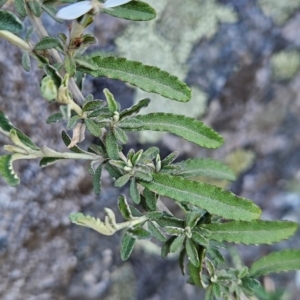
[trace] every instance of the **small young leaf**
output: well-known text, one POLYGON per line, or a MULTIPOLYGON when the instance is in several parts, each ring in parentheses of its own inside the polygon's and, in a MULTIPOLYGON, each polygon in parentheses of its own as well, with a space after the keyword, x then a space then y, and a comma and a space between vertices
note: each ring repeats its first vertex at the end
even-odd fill
POLYGON ((47 74, 47 75, 51 77, 57 89, 61 86, 62 82, 62 79, 57 70, 52 66, 48 64, 47 63, 44 67, 44 69, 47 74))
POLYGON ((129 232, 131 236, 137 239, 149 239, 151 236, 150 232, 149 232, 146 230, 140 227, 136 228, 133 228, 128 230, 128 234, 129 232))
POLYGON ((107 89, 105 88, 103 91, 104 94, 106 98, 107 104, 108 107, 110 112, 113 113, 116 111, 118 111, 118 105, 115 99, 114 98, 113 94, 107 89))
POLYGON ((133 217, 142 217, 143 215, 139 210, 134 207, 130 205, 129 206, 130 210, 133 217))
POLYGON ((16 174, 13 169, 12 160, 12 155, 3 155, 5 156, 0 156, 0 174, 7 182, 10 186, 17 186, 20 182, 20 180, 16 174))
POLYGON ((91 63, 95 63, 98 68, 96 71, 92 71, 83 67, 79 66, 79 70, 95 77, 108 77, 112 79, 118 79, 127 82, 144 90, 147 92, 157 93, 165 97, 182 102, 186 102, 190 100, 191 96, 191 91, 188 86, 177 78, 164 71, 163 71, 156 67, 144 65, 139 62, 131 61, 124 58, 108 57, 95 56, 91 59, 91 63))
POLYGON ((140 196, 135 178, 133 178, 135 177, 131 178, 130 187, 130 195, 132 199, 135 204, 139 204, 141 199, 140 196))
POLYGON ((193 159, 189 159, 175 164, 182 169, 176 174, 186 178, 201 176, 206 176, 219 179, 235 180, 235 176, 233 172, 225 165, 220 162, 216 161, 212 159, 198 158, 193 159))
POLYGON ((43 157, 40 162, 39 165, 39 166, 43 168, 44 167, 50 166, 51 165, 65 158, 61 158, 47 157, 43 157))
POLYGON ((134 166, 139 162, 141 157, 143 153, 143 150, 142 149, 140 150, 136 153, 133 153, 133 154, 130 159, 132 163, 134 166))
POLYGON ((165 242, 167 239, 163 233, 160 229, 154 222, 148 221, 147 226, 148 224, 148 228, 152 235, 157 239, 163 242, 165 242))
POLYGON ((175 238, 170 246, 169 250, 171 253, 175 252, 181 248, 185 239, 185 235, 180 235, 175 238))
POLYGON ((125 131, 118 127, 114 127, 113 130, 114 135, 119 142, 123 144, 126 144, 128 142, 128 138, 125 132, 125 131))
POLYGON ((126 232, 124 236, 123 236, 121 248, 121 259, 124 261, 128 259, 132 252, 135 244, 136 239, 131 236, 131 235, 126 232))
POLYGON ((150 99, 146 98, 146 99, 141 100, 136 104, 129 108, 124 110, 120 113, 120 119, 122 119, 126 117, 131 116, 133 114, 137 113, 143 108, 148 106, 150 102, 150 99))
POLYGON ((150 172, 147 173, 143 171, 137 171, 134 173, 134 177, 140 180, 142 180, 146 182, 150 182, 154 179, 153 178, 150 172))
POLYGON ((121 213, 125 220, 129 220, 132 219, 133 216, 132 216, 130 208, 128 204, 125 196, 123 195, 118 198, 118 207, 121 213))
POLYGON ((27 15, 26 10, 26 5, 24 0, 15 0, 14 2, 15 8, 17 12, 20 16, 24 18, 27 15))
POLYGON ((95 171, 93 178, 93 185, 94 191, 96 195, 100 195, 101 191, 101 177, 102 169, 102 165, 103 164, 99 165, 95 171))
POLYGON ((126 19, 134 21, 148 21, 153 19, 156 17, 156 13, 154 9, 151 6, 144 2, 140 1, 132 1, 130 2, 125 4, 114 8, 115 9, 104 9, 104 13, 114 16, 114 17, 126 19))
POLYGON ((292 222, 288 221, 271 221, 255 220, 250 222, 242 221, 235 221, 224 223, 218 223, 206 224, 202 225, 202 227, 209 230, 212 234, 209 238, 220 242, 224 241, 237 243, 250 244, 272 244, 280 241, 289 237, 294 234, 298 227, 297 223, 292 222))
POLYGON ((289 249, 271 253, 270 254, 259 259, 253 263, 249 271, 249 276, 253 277, 257 277, 271 273, 278 272, 286 271, 299 270, 300 268, 300 250, 296 249, 289 249))
POLYGON ((22 59, 22 63, 23 69, 27 72, 29 72, 31 67, 30 62, 30 58, 28 52, 23 52, 22 59))
POLYGON ((185 243, 185 247, 188 258, 192 264, 196 267, 198 267, 200 266, 200 262, 198 254, 198 252, 195 245, 192 240, 187 238, 185 243))
POLYGON ((146 188, 145 187, 143 194, 145 198, 147 205, 148 206, 150 210, 154 211, 156 210, 156 206, 157 198, 155 193, 146 188))
POLYGON ((107 153, 109 157, 110 158, 116 160, 120 159, 119 158, 119 149, 117 141, 115 137, 111 131, 109 131, 106 136, 105 143, 107 153))
MULTIPOLYGON (((65 131, 62 131, 62 139, 66 146, 68 147, 71 143, 71 139, 65 131)), ((70 150, 76 153, 86 153, 82 150, 77 146, 74 146, 69 148, 70 150)))
POLYGON ((100 137, 102 133, 101 127, 100 124, 99 124, 94 121, 90 119, 85 119, 84 122, 86 124, 87 128, 88 131, 93 135, 97 137, 100 137))
MULTIPOLYGON (((223 143, 223 138, 211 128, 206 126, 201 122, 195 119, 181 115, 177 115, 169 113, 151 113, 146 115, 139 115, 135 117, 135 119, 143 122, 143 125, 133 129, 131 128, 126 128, 122 120, 119 124, 124 130, 131 131, 140 131, 144 130, 161 131, 169 132, 177 135, 189 141, 201 146, 209 148, 216 148, 220 147, 223 143)), ((124 120, 128 122, 128 118, 124 120)))
POLYGON ((61 112, 57 112, 53 114, 48 117, 46 121, 47 124, 54 123, 59 121, 63 121, 63 116, 61 112))
POLYGON ((72 77, 75 75, 76 71, 76 64, 74 58, 70 55, 67 54, 65 57, 64 64, 65 69, 68 74, 69 74, 71 78, 72 77))
POLYGON ((43 38, 35 45, 34 50, 45 50, 55 48, 59 46, 60 45, 59 41, 55 38, 48 36, 43 38))
POLYGON ((161 249, 161 254, 162 258, 166 258, 167 256, 170 252, 170 247, 173 242, 174 241, 176 237, 174 236, 173 236, 169 238, 163 245, 161 249))
POLYGON ((204 209, 211 213, 230 219, 243 220, 250 220, 259 218, 261 212, 260 208, 250 201, 244 198, 235 195, 229 192, 208 184, 202 183, 164 174, 152 173, 153 181, 149 182, 140 182, 140 184, 152 191, 161 195, 169 197, 177 201, 189 203, 196 206, 204 209))
POLYGON ((194 228, 197 223, 201 217, 202 215, 200 210, 199 212, 196 208, 195 210, 187 212, 185 219, 186 219, 185 224, 186 222, 186 226, 190 227, 191 229, 194 228))
POLYGON ((9 31, 13 33, 17 33, 23 30, 24 28, 22 21, 15 15, 12 13, 8 11, 6 11, 0 10, 0 30, 4 30, 9 31))
POLYGON ((40 4, 38 0, 28 0, 28 2, 27 3, 29 7, 32 12, 36 17, 40 17, 42 13, 41 5, 40 4))
POLYGON ((161 166, 163 167, 169 165, 171 163, 178 157, 179 153, 178 151, 175 151, 171 153, 161 161, 161 166))
POLYGON ((126 174, 122 176, 117 179, 114 184, 115 187, 121 187, 125 185, 129 180, 131 176, 132 175, 126 174))
POLYGON ((152 161, 159 153, 160 152, 159 148, 155 147, 151 147, 149 148, 145 151, 143 153, 140 160, 143 163, 147 163, 148 161, 152 161))

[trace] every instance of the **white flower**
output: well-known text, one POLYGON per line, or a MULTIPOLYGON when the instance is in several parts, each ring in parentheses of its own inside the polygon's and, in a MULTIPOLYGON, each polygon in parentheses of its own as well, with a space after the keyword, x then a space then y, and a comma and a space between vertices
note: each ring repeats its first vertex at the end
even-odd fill
POLYGON ((56 17, 60 19, 69 20, 73 20, 78 18, 93 9, 97 12, 98 11, 102 8, 111 8, 125 4, 131 1, 132 0, 108 0, 104 3, 101 3, 96 0, 93 0, 89 1, 83 1, 72 4, 61 9, 57 12, 56 17))

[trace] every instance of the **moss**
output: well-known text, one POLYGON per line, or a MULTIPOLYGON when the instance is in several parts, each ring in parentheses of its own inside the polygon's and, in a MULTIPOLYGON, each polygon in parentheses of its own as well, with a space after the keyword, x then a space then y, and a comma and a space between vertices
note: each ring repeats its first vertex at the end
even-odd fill
MULTIPOLYGON (((165 0, 155 1, 145 0, 157 10, 157 18, 151 22, 131 23, 116 42, 120 55, 125 56, 129 59, 140 61, 146 64, 157 66, 184 80, 187 74, 188 70, 187 60, 195 44, 203 38, 211 38, 218 30, 219 22, 233 22, 237 21, 237 17, 234 11, 229 7, 219 4, 214 0, 189 0, 188 6, 183 0, 165 0)), ((193 86, 192 91, 192 100, 188 103, 184 104, 165 99, 158 95, 150 94, 137 90, 135 94, 135 102, 143 98, 148 97, 152 100, 150 105, 144 112, 149 112, 160 111, 184 114, 191 117, 198 117, 202 115, 205 110, 207 99, 206 93, 193 86)), ((143 142, 150 141, 151 135, 151 142, 157 141, 161 136, 161 134, 153 134, 141 133, 141 139, 143 142)))
POLYGON ((273 78, 277 80, 288 80, 293 78, 299 70, 300 68, 300 52, 298 51, 283 51, 273 55, 271 58, 271 62, 272 74, 273 78))
POLYGON ((294 13, 296 9, 300 7, 300 0, 285 0, 287 1, 279 0, 258 0, 258 2, 262 9, 265 15, 271 17, 274 21, 275 23, 279 25, 283 25, 294 13))

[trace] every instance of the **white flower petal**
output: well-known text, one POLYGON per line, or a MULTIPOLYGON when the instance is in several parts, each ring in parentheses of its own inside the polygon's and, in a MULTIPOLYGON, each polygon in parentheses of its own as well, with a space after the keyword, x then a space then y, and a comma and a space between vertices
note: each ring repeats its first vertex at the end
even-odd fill
POLYGON ((93 5, 91 1, 80 1, 82 2, 78 2, 65 7, 59 10, 56 15, 57 18, 65 20, 72 20, 76 19, 81 16, 85 14, 93 8, 93 5))
POLYGON ((103 5, 104 8, 110 8, 122 5, 127 3, 131 1, 132 0, 107 0, 103 5))

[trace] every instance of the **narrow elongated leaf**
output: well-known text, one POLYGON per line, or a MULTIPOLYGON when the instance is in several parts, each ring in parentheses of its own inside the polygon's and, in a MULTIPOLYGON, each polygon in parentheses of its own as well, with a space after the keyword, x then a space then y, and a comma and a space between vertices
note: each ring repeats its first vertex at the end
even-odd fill
POLYGON ((131 235, 126 232, 122 240, 121 251, 121 259, 124 261, 128 259, 132 252, 135 244, 136 239, 131 236, 131 235))
POLYGON ((185 239, 185 235, 180 235, 175 238, 170 246, 169 250, 171 253, 175 252, 181 248, 185 239))
POLYGON ((107 89, 105 88, 103 91, 104 94, 106 99, 108 108, 111 113, 115 113, 113 112, 118 111, 118 105, 115 99, 114 100, 114 95, 107 89))
POLYGON ((62 83, 62 79, 58 72, 53 66, 45 64, 47 65, 44 66, 45 72, 46 72, 48 76, 50 76, 55 84, 55 86, 56 86, 58 90, 59 88, 60 87, 62 83))
POLYGON ((140 194, 138 190, 137 184, 135 179, 134 176, 131 180, 130 185, 130 195, 132 199, 135 204, 139 204, 141 199, 140 194))
POLYGON ((148 106, 150 102, 150 99, 146 98, 146 99, 141 100, 135 105, 134 105, 131 107, 122 111, 120 114, 120 119, 130 116, 133 114, 137 113, 143 108, 148 106))
POLYGON ((96 65, 92 63, 87 59, 83 57, 76 57, 75 60, 76 64, 88 69, 95 71, 97 70, 97 65, 96 65))
MULTIPOLYGON (((163 131, 172 133, 184 138, 185 139, 198 145, 209 148, 217 148, 223 144, 223 138, 217 133, 212 129, 208 127, 201 122, 195 119, 181 115, 177 115, 168 113, 151 113, 146 115, 139 115, 135 117, 135 119, 143 122, 143 125, 136 128, 125 128, 121 121, 119 124, 124 130, 135 131, 147 130, 158 131, 163 131)), ((130 118, 126 119, 126 121, 130 120, 130 118)))
POLYGON ((91 63, 96 63, 98 67, 97 71, 93 71, 89 69, 79 66, 78 69, 83 72, 90 74, 95 77, 107 77, 113 79, 118 79, 127 82, 144 90, 147 92, 157 93, 165 97, 182 102, 186 102, 190 100, 191 96, 191 91, 186 84, 181 81, 176 77, 171 75, 165 71, 163 71, 156 67, 144 65, 139 62, 131 61, 124 58, 94 56, 91 60, 91 63))
POLYGON ((13 33, 17 33, 23 30, 24 27, 22 22, 17 16, 10 12, 6 11, 0 10, 0 30, 4 30, 9 31, 13 33))
POLYGON ((211 159, 200 158, 190 159, 174 164, 180 166, 181 170, 177 174, 186 178, 201 176, 206 176, 219 179, 235 180, 235 176, 233 172, 225 165, 215 160, 211 159))
POLYGON ((128 138, 125 132, 125 131, 118 127, 114 127, 113 130, 113 132, 115 137, 120 143, 125 144, 128 142, 128 138))
POLYGON ((144 229, 140 227, 136 228, 133 228, 128 230, 128 234, 129 232, 131 236, 137 239, 149 239, 151 237, 151 233, 144 229))
POLYGON ((14 1, 15 7, 15 8, 17 12, 21 17, 25 17, 26 15, 26 5, 24 0, 16 0, 14 1))
POLYGON ((114 135, 111 131, 109 131, 106 136, 105 143, 106 148, 109 158, 117 160, 119 159, 119 153, 118 144, 116 139, 114 135))
POLYGON ((46 167, 51 165, 65 158, 61 158, 47 157, 43 157, 40 162, 39 165, 41 167, 46 167))
POLYGON ((270 253, 270 254, 259 259, 253 263, 249 271, 249 276, 253 277, 257 277, 263 275, 269 274, 270 273, 286 271, 299 270, 300 268, 300 249, 287 249, 289 250, 284 250, 277 252, 270 253))
POLYGON ((176 237, 174 236, 173 236, 169 238, 163 245, 161 249, 161 254, 162 258, 166 258, 167 256, 170 252, 170 247, 173 242, 174 241, 176 237))
POLYGON ((1 111, 0 112, 0 132, 1 132, 8 136, 10 135, 11 130, 15 130, 20 141, 26 146, 34 150, 39 150, 40 148, 35 145, 31 140, 31 139, 18 129, 12 125, 12 124, 5 114, 1 111))
POLYGON ((179 153, 178 151, 175 151, 171 153, 161 161, 161 166, 163 167, 169 165, 171 163, 178 157, 179 153))
POLYGON ((29 72, 31 67, 30 62, 30 58, 28 52, 24 52, 22 56, 22 63, 23 69, 27 72, 29 72))
POLYGON ((64 120, 63 119, 63 116, 61 112, 57 112, 53 114, 48 117, 46 121, 47 124, 54 123, 60 121, 64 120))
POLYGON ((198 254, 198 252, 195 245, 192 240, 187 238, 186 240, 185 247, 187 255, 189 260, 195 267, 199 267, 200 266, 200 262, 198 254))
POLYGON ((29 7, 32 12, 36 17, 40 17, 40 16, 42 12, 41 6, 39 1, 37 0, 28 0, 27 4, 28 4, 29 7))
POLYGON ((129 220, 133 218, 132 217, 131 211, 125 196, 123 195, 118 198, 118 207, 121 213, 125 220, 129 220))
POLYGON ((75 75, 76 71, 76 64, 74 58, 70 55, 67 54, 65 57, 64 64, 65 69, 68 74, 69 74, 71 78, 72 77, 75 75))
POLYGON ((202 183, 164 174, 160 174, 152 173, 153 181, 149 182, 141 182, 142 185, 155 192, 163 196, 169 197, 177 201, 189 203, 206 210, 212 214, 218 215, 228 219, 241 220, 249 221, 260 217, 261 211, 259 207, 249 200, 235 195, 232 193, 206 183, 202 183))
POLYGON ((153 211, 156 210, 156 205, 157 199, 155 193, 154 193, 148 189, 146 188, 145 187, 143 194, 145 198, 145 200, 149 209, 153 211))
POLYGON ((208 229, 212 233, 209 238, 220 242, 224 241, 237 243, 250 244, 271 244, 286 239, 292 235, 296 231, 298 226, 297 223, 292 222, 288 221, 273 221, 253 220, 255 221, 247 222, 239 221, 224 223, 217 223, 207 224, 201 225, 206 229, 208 229))
POLYGON ((96 195, 100 195, 101 189, 101 177, 102 169, 102 165, 99 165, 95 171, 95 173, 93 179, 93 183, 94 191, 96 195))
POLYGON ((37 50, 45 50, 57 47, 60 45, 59 40, 58 40, 55 38, 48 36, 43 38, 35 45, 34 49, 37 50))
POLYGON ((149 230, 155 238, 163 242, 165 242, 167 239, 163 233, 158 227, 158 226, 154 225, 156 224, 150 221, 148 221, 147 225, 149 230))
POLYGON ((197 286, 202 287, 201 278, 201 268, 196 266, 190 262, 188 264, 188 268, 189 274, 192 280, 193 284, 195 284, 197 286))
POLYGON ((96 122, 90 119, 85 119, 84 122, 86 124, 87 128, 88 131, 93 135, 97 137, 99 137, 102 133, 102 131, 100 125, 96 123, 96 122))
POLYGON ((104 9, 104 13, 120 18, 126 19, 134 21, 146 21, 154 19, 156 17, 156 13, 154 9, 151 6, 144 2, 140 1, 132 1, 128 3, 114 8, 115 9, 104 9))
POLYGON ((20 180, 16 174, 13 169, 12 160, 12 155, 5 155, 0 157, 0 174, 7 182, 10 186, 17 186, 20 182, 20 180))

